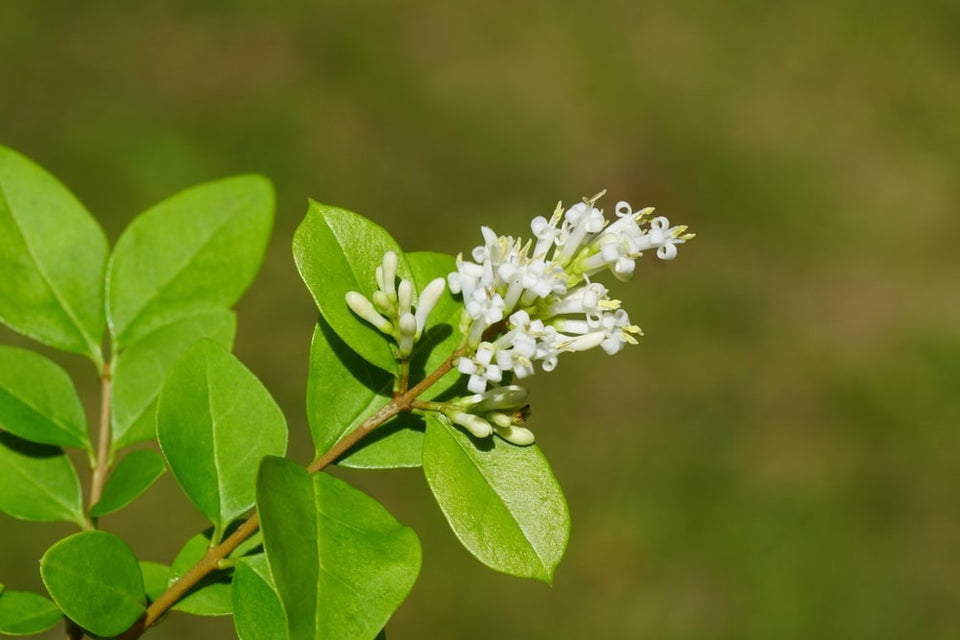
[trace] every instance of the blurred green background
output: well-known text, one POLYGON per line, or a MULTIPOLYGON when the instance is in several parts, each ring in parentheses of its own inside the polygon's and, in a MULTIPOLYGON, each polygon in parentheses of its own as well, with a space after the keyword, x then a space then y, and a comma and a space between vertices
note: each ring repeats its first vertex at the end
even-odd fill
MULTIPOLYGON (((100 220, 113 242, 136 212, 190 184, 240 172, 263 172, 279 189, 279 217, 262 273, 239 306, 238 354, 277 397, 295 432, 292 457, 306 462, 310 453, 303 402, 309 337, 316 312, 290 258, 290 240, 310 198, 360 211, 388 228, 404 247, 458 253, 478 244, 480 223, 512 235, 527 233, 529 219, 606 187, 608 212, 618 199, 649 206, 700 234, 671 264, 644 259, 633 282, 614 290, 648 337, 613 360, 600 353, 569 356, 554 374, 532 377, 533 426, 567 493, 574 519, 571 546, 551 588, 490 573, 461 549, 436 509, 419 472, 346 474, 419 532, 426 552, 419 582, 388 628, 391 638, 960 638, 960 291, 960 6, 953 2, 571 2, 455 3, 190 1, 141 3, 5 0, 0 5, 0 141, 35 159, 69 185, 100 220)), ((184 539, 204 526, 168 475, 137 504, 102 522, 146 559, 169 562, 184 539)), ((0 580, 10 588, 40 588, 36 560, 68 527, 19 522, 0 515, 0 580)), ((148 638, 232 637, 230 619, 197 620, 175 613, 148 638)), ((94 410, 97 383, 91 366, 58 355, 75 373, 94 410)), ((4 330, 0 342, 26 344, 4 330)))

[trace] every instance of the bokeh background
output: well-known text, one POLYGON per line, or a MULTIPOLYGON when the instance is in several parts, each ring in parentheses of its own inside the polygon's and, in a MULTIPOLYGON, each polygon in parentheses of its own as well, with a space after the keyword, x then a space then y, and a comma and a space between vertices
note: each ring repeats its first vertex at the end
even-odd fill
MULTIPOLYGON (((480 223, 513 235, 525 233, 529 219, 606 187, 608 211, 618 199, 649 206, 700 234, 671 264, 646 258, 633 282, 614 290, 648 336, 620 357, 581 353, 564 359, 556 373, 531 378, 534 429, 567 492, 574 520, 571 545, 552 588, 491 573, 458 547, 417 472, 347 474, 421 534, 426 556, 418 584, 387 629, 391 638, 960 638, 960 258, 960 5, 946 0, 903 2, 530 2, 503 3, 174 1, 145 3, 5 0, 0 5, 0 141, 35 159, 68 184, 98 217, 113 242, 135 213, 188 185, 239 172, 262 172, 274 181, 280 198, 275 230, 262 272, 241 303, 236 351, 277 397, 295 433, 292 457, 309 459, 303 396, 314 307, 296 272, 288 247, 309 197, 359 211, 387 227, 406 248, 459 252, 478 244, 480 223)), ((168 475, 132 508, 102 521, 146 559, 169 562, 184 539, 205 526, 168 475)), ((48 545, 71 529, 0 517, 0 580, 10 588, 40 588, 36 561, 48 545)), ((173 614, 150 638, 230 638, 231 621, 173 614)), ((89 364, 57 355, 72 370, 94 409, 97 381, 89 364)), ((27 344, 6 330, 0 342, 27 344)))

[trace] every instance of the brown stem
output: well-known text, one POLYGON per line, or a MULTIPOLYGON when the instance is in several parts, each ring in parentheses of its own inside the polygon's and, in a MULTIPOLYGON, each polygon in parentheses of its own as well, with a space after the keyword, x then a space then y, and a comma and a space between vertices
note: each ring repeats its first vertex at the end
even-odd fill
POLYGON ((93 470, 89 504, 93 507, 100 499, 107 479, 109 468, 109 457, 111 445, 110 415, 111 411, 110 403, 112 379, 112 375, 109 362, 103 366, 101 377, 101 408, 97 449, 97 461, 93 470))
MULTIPOLYGON (((242 542, 259 529, 259 517, 255 512, 245 521, 225 540, 215 547, 209 549, 203 558, 184 574, 148 607, 145 615, 137 623, 121 636, 121 640, 132 640, 140 637, 146 629, 154 625, 160 617, 204 577, 217 568, 220 561, 224 559, 242 542)), ((307 467, 309 473, 319 472, 335 461, 362 438, 397 414, 411 409, 416 398, 451 370, 460 357, 466 353, 466 347, 460 347, 434 371, 415 386, 389 402, 307 467)))

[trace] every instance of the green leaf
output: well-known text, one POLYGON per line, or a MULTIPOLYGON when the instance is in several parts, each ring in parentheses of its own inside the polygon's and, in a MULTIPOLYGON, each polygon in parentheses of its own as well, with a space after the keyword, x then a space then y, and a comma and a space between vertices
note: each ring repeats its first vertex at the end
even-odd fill
POLYGON ((149 602, 153 602, 163 594, 167 589, 169 585, 170 567, 159 563, 147 561, 140 561, 139 563, 143 579, 145 591, 149 602))
POLYGON ((400 524, 376 501, 342 481, 323 473, 310 475, 301 467, 282 458, 268 457, 262 462, 257 482, 257 503, 267 560, 286 614, 289 639, 326 638, 369 640, 377 634, 411 589, 419 571, 421 556, 419 541, 411 529, 400 524))
POLYGON ((0 345, 0 427, 26 440, 43 444, 79 447, 92 453, 84 410, 70 377, 62 368, 44 357, 31 351, 0 345))
POLYGON ((173 474, 184 491, 197 508, 212 521, 217 531, 222 533, 228 523, 252 507, 255 499, 255 476, 261 458, 266 455, 282 455, 286 449, 287 429, 283 414, 269 393, 255 376, 224 348, 210 341, 201 341, 187 351, 169 372, 160 394, 157 413, 157 436, 164 455, 173 474))
POLYGON ((112 450, 155 438, 156 433, 156 400, 167 371, 187 349, 201 339, 208 338, 229 349, 232 344, 236 327, 235 314, 227 309, 212 309, 178 320, 151 333, 131 345, 118 356, 113 376, 112 396, 112 450))
MULTIPOLYGON (((411 375, 414 383, 435 370, 460 346, 462 335, 459 326, 462 312, 465 306, 446 289, 429 316, 423 333, 414 350, 411 362, 411 375)), ((415 252, 405 255, 411 268, 418 293, 423 290, 435 278, 445 278, 450 273, 457 270, 455 257, 445 254, 430 252, 415 252)), ((462 375, 455 370, 442 378, 423 394, 422 399, 433 399, 447 391, 462 379, 462 375)))
POLYGON ((400 278, 409 277, 411 273, 400 247, 383 228, 350 211, 310 201, 307 215, 294 234, 293 252, 300 274, 314 298, 324 318, 345 343, 370 363, 392 374, 397 368, 393 351, 394 345, 392 340, 353 314, 346 304, 345 296, 348 291, 356 291, 370 298, 377 287, 375 273, 387 251, 393 250, 399 257, 398 274, 400 278))
POLYGON ((235 568, 233 579, 233 608, 235 629, 240 640, 287 640, 286 625, 284 611, 270 574, 265 555, 259 554, 239 561, 235 568))
MULTIPOLYGON (((210 573, 201 580, 175 605, 173 609, 194 615, 207 616, 229 615, 232 611, 232 590, 229 572, 217 570, 210 573)), ((211 544, 212 529, 191 538, 178 553, 170 568, 169 584, 172 584, 204 557, 211 544)))
POLYGON ((40 594, 24 591, 4 591, 0 588, 0 634, 14 636, 38 634, 52 627, 62 620, 63 615, 54 603, 40 594))
POLYGON ((66 616, 93 634, 110 637, 120 634, 131 626, 146 610, 146 598, 140 567, 134 554, 124 541, 112 534, 102 531, 85 531, 68 537, 58 542, 47 550, 40 562, 41 576, 50 595, 66 616))
POLYGON ((0 510, 16 518, 32 521, 69 521, 85 527, 80 483, 73 465, 61 448, 28 442, 8 433, 0 432, 0 510))
POLYGON ((364 469, 412 468, 421 466, 424 428, 422 419, 418 416, 409 414, 400 414, 365 437, 337 462, 338 465, 351 468, 364 469))
MULTIPOLYGON (((367 362, 348 347, 333 331, 322 317, 318 321, 311 346, 310 365, 307 387, 307 404, 308 420, 318 456, 328 450, 340 439, 351 432, 366 419, 390 401, 392 395, 393 377, 367 362)), ((419 467, 423 431, 406 427, 417 426, 417 419, 411 416, 400 416, 366 438, 338 463, 344 466, 367 468, 419 467)))
POLYGON ((441 422, 431 414, 428 418, 423 453, 423 466, 426 479, 440 507, 461 543, 484 564, 496 570, 520 577, 535 578, 549 583, 568 543, 570 521, 568 509, 560 487, 541 451, 536 446, 520 447, 509 444, 497 437, 475 440, 456 428, 441 422))
POLYGON ((90 356, 98 366, 102 363, 101 346, 105 328, 104 305, 104 279, 109 248, 106 237, 97 223, 75 196, 53 176, 27 158, 0 145, 0 239, 0 321, 18 332, 58 349, 90 356))
POLYGON ((109 325, 118 349, 131 344, 139 338, 172 321, 211 308, 228 307, 238 300, 258 271, 271 230, 274 207, 274 194, 270 182, 261 176, 245 175, 202 184, 183 191, 149 209, 136 218, 119 238, 109 264, 107 306, 109 325))
POLYGON ((165 465, 162 457, 153 450, 146 449, 133 452, 122 459, 110 476, 104 488, 100 499, 90 510, 90 517, 100 517, 116 511, 128 505, 154 483, 165 471, 165 465))

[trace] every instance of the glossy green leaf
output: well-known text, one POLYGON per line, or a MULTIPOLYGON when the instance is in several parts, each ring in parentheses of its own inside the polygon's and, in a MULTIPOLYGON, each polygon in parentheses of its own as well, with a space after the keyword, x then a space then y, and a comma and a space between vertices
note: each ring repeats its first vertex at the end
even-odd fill
POLYGON ((128 505, 154 483, 166 470, 163 458, 155 451, 147 449, 133 452, 121 459, 105 485, 100 500, 90 508, 90 517, 100 517, 119 510, 128 505))
POLYGON ((146 610, 146 598, 140 567, 134 554, 124 541, 112 534, 102 531, 85 531, 68 537, 58 542, 47 550, 40 562, 41 577, 50 595, 66 616, 91 633, 108 637, 118 635, 130 627, 146 610))
POLYGON ((423 452, 423 469, 430 488, 453 530, 464 546, 482 562, 493 569, 520 577, 535 578, 549 583, 568 543, 570 521, 568 508, 560 487, 540 449, 534 445, 526 447, 514 446, 495 436, 482 440, 475 440, 458 429, 441 422, 431 415, 428 419, 423 452))
POLYGON ((36 593, 16 590, 4 591, 0 588, 0 635, 20 636, 38 634, 52 627, 62 620, 62 614, 55 604, 45 597, 36 593))
POLYGON ((418 416, 409 414, 400 414, 368 435, 336 463, 341 466, 364 469, 413 468, 421 466, 422 456, 422 447, 424 428, 422 419, 418 416))
POLYGON ((275 195, 269 181, 258 175, 244 175, 202 184, 181 192, 147 210, 135 219, 119 238, 109 264, 107 304, 109 325, 117 346, 121 348, 173 321, 203 310, 228 307, 236 302, 252 281, 261 263, 272 225, 275 195))
POLYGON ((211 520, 219 532, 223 532, 226 525, 252 507, 255 499, 255 478, 260 459, 266 455, 282 455, 286 449, 287 429, 283 414, 269 393, 255 376, 224 348, 205 339, 189 349, 170 371, 160 393, 157 414, 157 436, 168 465, 183 490, 198 509, 211 520))
POLYGON ((88 355, 99 365, 102 361, 101 346, 105 328, 104 305, 104 279, 109 248, 106 237, 95 220, 73 194, 48 172, 25 157, 0 145, 0 293, 0 321, 17 331, 50 346, 66 351, 88 355))
POLYGON ((170 567, 159 563, 147 561, 140 561, 139 563, 143 579, 144 587, 147 598, 149 602, 153 602, 158 598, 167 590, 170 580, 170 567))
MULTIPOLYGON (((359 426, 363 421, 389 402, 392 396, 393 377, 367 362, 348 347, 321 317, 315 330, 311 346, 310 365, 307 388, 307 413, 317 455, 324 453, 336 442, 359 426)), ((423 431, 406 427, 418 425, 416 418, 409 416, 400 416, 366 438, 338 463, 345 466, 369 468, 419 467, 423 431)))
POLYGON ((376 268, 381 265, 385 253, 391 249, 399 256, 398 277, 409 277, 411 273, 400 247, 383 228, 350 211, 310 201, 307 215, 294 234, 293 251, 300 274, 314 298, 324 318, 345 343, 370 363, 388 372, 395 373, 396 367, 392 340, 353 314, 346 305, 345 296, 348 291, 357 291, 370 298, 377 287, 375 276, 376 268))
MULTIPOLYGON (((227 571, 214 571, 206 576, 182 599, 175 605, 173 609, 194 615, 209 616, 229 615, 232 611, 232 591, 230 577, 227 571)), ((210 536, 212 529, 191 538, 178 553, 170 568, 169 581, 170 585, 203 558, 210 546, 210 536)))
POLYGON ((43 444, 79 447, 91 451, 84 410, 71 379, 61 367, 44 357, 31 351, 0 345, 0 427, 24 439, 43 444))
POLYGON ((201 339, 208 338, 229 349, 233 341, 236 323, 234 313, 226 309, 212 309, 178 320, 145 336, 120 353, 114 370, 112 392, 112 446, 115 452, 119 448, 155 438, 156 433, 156 400, 167 372, 185 350, 201 339))
POLYGON ((411 589, 419 571, 421 556, 419 541, 411 529, 400 524, 376 501, 342 481, 323 473, 310 475, 301 467, 283 458, 269 457, 262 462, 257 482, 257 504, 267 560, 286 614, 288 634, 291 640, 327 638, 368 640, 376 636, 411 589))
POLYGON ((240 640, 287 640, 285 614, 271 577, 265 555, 259 554, 239 561, 235 567, 233 579, 233 608, 235 629, 240 640))
POLYGON ((73 464, 60 448, 28 442, 8 433, 0 432, 0 510, 16 518, 33 521, 69 521, 85 526, 82 504, 81 487, 73 464))
MULTIPOLYGON (((451 295, 448 288, 443 293, 427 320, 423 334, 415 347, 411 363, 411 374, 413 383, 437 369, 460 345, 462 334, 459 327, 462 312, 464 308, 461 300, 451 295)), ((457 270, 455 257, 445 254, 430 252, 414 252, 406 254, 407 260, 411 268, 418 292, 423 290, 435 278, 445 278, 450 273, 457 270)), ((455 370, 431 387, 421 398, 426 399, 436 398, 455 385, 463 376, 455 370)))

